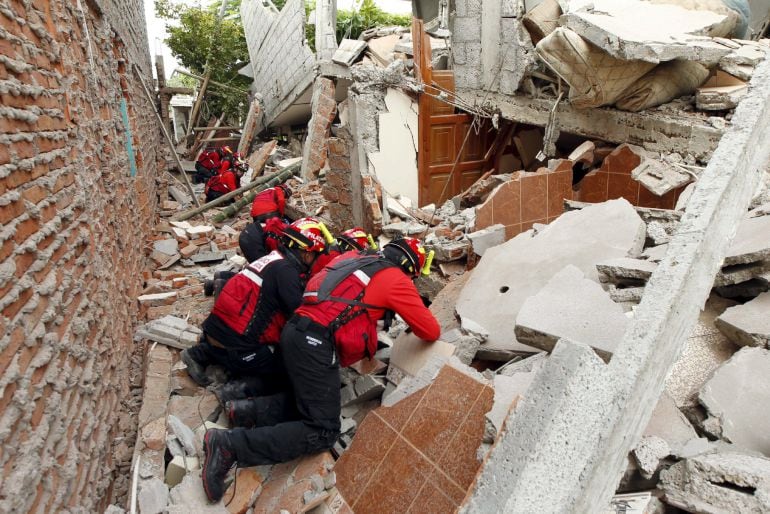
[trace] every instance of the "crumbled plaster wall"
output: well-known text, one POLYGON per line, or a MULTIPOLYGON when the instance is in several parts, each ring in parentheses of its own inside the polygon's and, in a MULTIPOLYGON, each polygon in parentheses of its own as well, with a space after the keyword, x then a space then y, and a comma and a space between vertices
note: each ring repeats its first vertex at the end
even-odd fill
POLYGON ((141 1, 4 0, 0 6, 0 294, 0 512, 99 512, 109 503, 115 466, 113 447, 121 423, 125 428, 121 405, 128 392, 128 376, 137 294, 141 291, 144 260, 141 248, 155 216, 155 180, 165 164, 157 149, 161 136, 152 109, 129 66, 150 67, 141 1), (137 176, 130 178, 127 137, 121 114, 121 98, 126 100, 137 176), (121 25, 118 34, 112 24, 121 25))
POLYGON ((305 36, 305 9, 303 0, 289 0, 278 14, 263 6, 261 0, 244 0, 241 5, 241 12, 254 79, 252 90, 262 96, 262 107, 265 114, 261 125, 257 129, 257 133, 268 125, 309 87, 315 76, 314 70, 315 56, 307 44, 305 36))

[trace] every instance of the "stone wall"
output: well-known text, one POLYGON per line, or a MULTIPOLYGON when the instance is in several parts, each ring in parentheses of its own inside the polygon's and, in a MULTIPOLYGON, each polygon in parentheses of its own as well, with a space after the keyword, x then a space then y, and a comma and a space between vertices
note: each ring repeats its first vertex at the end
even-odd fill
POLYGON ((241 6, 241 14, 244 26, 254 79, 252 90, 261 95, 264 114, 263 124, 257 128, 258 133, 308 88, 316 75, 313 70, 316 58, 305 40, 305 9, 303 0, 289 0, 280 12, 276 14, 262 4, 261 0, 244 0, 241 6))
POLYGON ((4 0, 0 7, 0 266, 0 477, 0 512, 100 511, 109 503, 115 467, 113 447, 119 428, 130 428, 132 420, 121 414, 123 399, 127 397, 133 326, 137 309, 135 299, 142 286, 143 242, 154 220, 156 178, 165 165, 157 147, 162 138, 153 113, 130 66, 151 69, 141 1, 4 0), (122 103, 129 126, 123 123, 122 103), (117 34, 112 24, 122 26, 117 34))

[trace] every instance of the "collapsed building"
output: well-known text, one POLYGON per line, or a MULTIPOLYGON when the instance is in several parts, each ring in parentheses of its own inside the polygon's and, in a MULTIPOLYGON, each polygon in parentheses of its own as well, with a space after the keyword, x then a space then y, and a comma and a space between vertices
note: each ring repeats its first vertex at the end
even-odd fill
MULTIPOLYGON (((68 6, 54 2, 14 2, 0 9, 3 30, 2 91, 3 269, 0 362, 1 511, 288 512, 660 512, 674 508, 697 512, 769 510, 770 445, 766 433, 768 351, 769 147, 763 140, 770 118, 767 6, 754 1, 749 19, 719 2, 687 12, 688 2, 584 1, 502 2, 415 2, 412 28, 382 27, 337 43, 333 0, 316 2, 314 53, 307 45, 305 5, 291 0, 279 11, 269 1, 245 0, 240 4, 254 80, 249 114, 234 141, 249 161, 255 186, 291 180, 293 215, 318 215, 337 231, 357 224, 386 239, 403 235, 421 236, 437 253, 434 275, 418 282, 442 326, 442 340, 428 346, 396 326, 380 336, 389 346, 342 374, 342 436, 332 451, 279 465, 236 470, 223 503, 207 505, 199 477, 204 431, 228 424, 214 393, 191 382, 177 352, 194 344, 211 305, 201 285, 214 271, 239 269, 238 234, 248 223, 248 213, 215 205, 195 209, 197 191, 166 171, 188 165, 159 144, 169 122, 160 72, 157 98, 148 98, 152 74, 139 6, 98 1, 68 6), (268 136, 278 133, 297 144, 288 152, 268 136)), ((193 150, 206 138, 233 137, 215 122, 198 135, 193 150)))

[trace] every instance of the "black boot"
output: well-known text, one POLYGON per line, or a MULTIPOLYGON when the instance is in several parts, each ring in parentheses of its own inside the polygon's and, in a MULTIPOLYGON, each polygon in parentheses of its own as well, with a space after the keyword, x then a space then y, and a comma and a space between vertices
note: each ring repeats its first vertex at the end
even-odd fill
POLYGON ((187 349, 181 352, 181 359, 187 367, 187 371, 190 377, 198 384, 204 387, 210 385, 211 381, 205 373, 206 365, 207 364, 201 363, 194 358, 190 351, 192 349, 187 349))
POLYGON ((227 431, 212 429, 206 432, 203 443, 204 459, 202 470, 202 479, 205 492, 210 502, 218 502, 224 494, 225 490, 225 478, 230 468, 234 465, 236 460, 235 455, 230 446, 227 436, 227 431))
POLYGON ((224 406, 226 416, 233 427, 253 428, 257 422, 257 411, 255 399, 240 399, 226 402, 224 406))
POLYGON ((215 282, 214 280, 206 280, 205 279, 203 288, 204 292, 204 295, 208 297, 213 295, 214 294, 215 282))
POLYGON ((214 298, 218 297, 228 280, 224 279, 218 278, 214 280, 213 293, 214 298))

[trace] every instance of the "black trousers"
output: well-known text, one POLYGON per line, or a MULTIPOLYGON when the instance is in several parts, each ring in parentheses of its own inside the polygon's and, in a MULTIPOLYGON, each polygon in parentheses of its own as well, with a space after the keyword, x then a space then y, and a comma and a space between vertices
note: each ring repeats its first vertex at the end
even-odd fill
POLYGON ((278 349, 269 345, 255 345, 252 349, 244 350, 217 347, 209 343, 204 332, 198 344, 187 351, 193 359, 204 366, 215 364, 224 367, 233 377, 246 377, 258 375, 266 381, 278 380, 285 381, 285 370, 278 349))
POLYGON ((261 408, 272 414, 257 425, 263 425, 272 422, 277 424, 246 429, 238 428, 228 431, 228 440, 236 456, 238 464, 243 467, 290 461, 303 455, 316 453, 331 448, 339 436, 340 428, 340 384, 339 365, 334 344, 326 334, 324 329, 306 318, 294 316, 287 324, 282 333, 280 347, 284 364, 291 385, 296 409, 292 419, 282 419, 274 414, 292 412, 279 403, 291 397, 284 395, 265 397, 266 404, 261 408))

